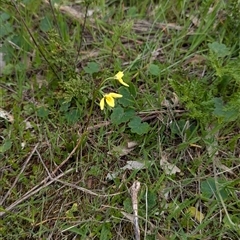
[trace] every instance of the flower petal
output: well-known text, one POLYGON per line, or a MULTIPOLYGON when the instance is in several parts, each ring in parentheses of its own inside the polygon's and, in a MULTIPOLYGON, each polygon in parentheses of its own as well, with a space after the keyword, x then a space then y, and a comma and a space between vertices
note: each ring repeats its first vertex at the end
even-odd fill
POLYGON ((115 105, 114 99, 111 95, 110 97, 110 94, 106 95, 105 94, 105 99, 107 103, 110 107, 114 107, 115 105))
POLYGON ((129 87, 129 85, 125 83, 122 79, 118 79, 119 82, 123 85, 129 87))
POLYGON ((129 85, 124 82, 122 78, 124 75, 125 74, 121 71, 120 71, 113 77, 116 79, 123 85, 129 87, 129 85))
POLYGON ((113 98, 119 98, 124 97, 120 94, 114 93, 110 93, 106 95, 113 98))
POLYGON ((119 71, 115 76, 115 77, 117 80, 122 79, 122 78, 124 75, 125 74, 121 71, 119 71))
POLYGON ((104 109, 105 99, 106 98, 102 98, 100 102, 100 109, 103 110, 104 109))

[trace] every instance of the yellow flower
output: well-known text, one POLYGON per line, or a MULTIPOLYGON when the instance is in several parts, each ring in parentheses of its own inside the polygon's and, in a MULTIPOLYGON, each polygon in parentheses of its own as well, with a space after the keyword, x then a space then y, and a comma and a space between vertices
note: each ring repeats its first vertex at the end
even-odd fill
POLYGON ((114 77, 114 79, 116 79, 123 85, 129 87, 129 85, 124 82, 122 78, 124 75, 125 74, 121 71, 119 71, 114 77))
POLYGON ((109 93, 105 95, 104 96, 101 100, 100 103, 100 109, 103 110, 104 108, 105 102, 106 100, 106 102, 110 107, 114 107, 115 106, 115 102, 114 98, 121 98, 122 96, 121 94, 113 93, 109 93))

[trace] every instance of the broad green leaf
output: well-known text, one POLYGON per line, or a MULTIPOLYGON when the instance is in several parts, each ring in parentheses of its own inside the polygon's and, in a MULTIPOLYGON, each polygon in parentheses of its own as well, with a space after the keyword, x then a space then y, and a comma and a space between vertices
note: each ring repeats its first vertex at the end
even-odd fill
POLYGON ((127 83, 129 84, 129 89, 128 87, 130 94, 134 97, 136 97, 137 93, 137 92, 136 88, 134 84, 130 82, 131 83, 127 83))
POLYGON ((130 120, 130 118, 131 120, 134 115, 135 115, 135 111, 132 109, 126 109, 126 110, 123 114, 122 118, 122 122, 126 122, 130 120))
POLYGON ((0 14, 0 24, 4 24, 2 23, 10 18, 10 15, 4 12, 0 14))
POLYGON ((148 68, 149 73, 155 76, 159 76, 161 71, 158 65, 152 64, 150 64, 148 68))
POLYGON ((224 112, 223 111, 223 102, 222 98, 214 98, 213 101, 215 106, 215 110, 214 108, 213 114, 217 116, 223 116, 224 112))
POLYGON ((42 118, 45 119, 47 118, 49 113, 48 109, 44 108, 46 107, 41 107, 39 108, 38 108, 37 112, 37 116, 42 118))
POLYGON ((124 109, 122 107, 118 106, 119 107, 114 108, 112 113, 111 115, 111 119, 112 123, 118 125, 125 122, 129 121, 135 114, 135 111, 131 109, 129 109, 124 112, 124 109))
POLYGON ((185 133, 187 129, 186 128, 187 124, 186 126, 186 120, 182 119, 179 119, 181 120, 175 122, 175 120, 170 126, 170 127, 172 135, 176 135, 174 134, 181 136, 181 135, 185 130, 185 133))
POLYGON ((50 30, 51 28, 52 30, 53 25, 51 19, 47 16, 45 16, 40 22, 40 29, 44 32, 46 32, 50 30))
POLYGON ((71 124, 69 125, 76 123, 79 119, 81 115, 78 109, 72 109, 70 110, 68 111, 70 112, 65 113, 65 117, 67 120, 68 124, 71 124))
POLYGON ((134 105, 134 99, 132 95, 129 91, 128 88, 124 87, 120 87, 119 92, 119 93, 123 95, 123 97, 118 100, 119 103, 125 107, 132 106, 134 105))
POLYGON ((148 205, 148 209, 151 209, 156 206, 157 202, 157 196, 155 192, 149 191, 147 197, 148 205))
POLYGON ((12 64, 7 64, 2 70, 2 74, 4 75, 8 75, 12 74, 12 73, 14 70, 14 65, 12 64))
POLYGON ((2 38, 13 32, 14 30, 12 26, 9 22, 5 22, 4 24, 1 24, 0 31, 0 39, 4 39, 2 38))
POLYGON ((62 112, 67 112, 71 104, 68 102, 62 102, 59 110, 62 112))
POLYGON ((129 7, 127 12, 127 16, 131 18, 137 17, 138 15, 138 10, 136 6, 132 6, 134 7, 129 7))
POLYGON ((229 55, 230 53, 229 49, 227 48, 225 44, 223 44, 216 42, 212 42, 214 43, 209 43, 208 46, 212 52, 216 54, 218 56, 216 57, 222 58, 229 55))
POLYGON ((141 122, 141 118, 137 116, 133 118, 128 124, 128 125, 131 129, 132 134, 133 133, 137 133, 138 135, 142 135, 147 133, 148 132, 150 128, 148 123, 144 122, 144 123, 141 122))
POLYGON ((102 225, 101 234, 100 236, 100 240, 107 240, 112 239, 111 236, 112 236, 110 227, 110 223, 105 223, 103 224, 102 225))
POLYGON ((123 202, 124 211, 126 211, 128 213, 132 213, 132 202, 130 198, 126 198, 123 202))
POLYGON ((4 141, 3 145, 0 146, 0 153, 3 153, 9 150, 10 148, 11 150, 12 142, 10 139, 8 139, 4 141))
POLYGON ((239 110, 237 109, 228 109, 227 106, 225 106, 222 99, 220 98, 214 98, 213 100, 215 108, 213 112, 213 113, 216 117, 220 118, 225 122, 227 122, 232 121, 236 119, 239 113, 239 110))
POLYGON ((91 74, 99 72, 99 64, 95 62, 89 62, 86 67, 83 68, 85 72, 91 74))
POLYGON ((214 178, 207 178, 205 181, 201 182, 201 192, 203 196, 203 197, 210 198, 213 196, 215 196, 215 198, 219 199, 219 197, 217 189, 216 184, 218 184, 219 193, 224 201, 225 200, 228 198, 228 193, 227 189, 223 187, 223 183, 225 183, 225 181, 220 179, 219 178, 217 183, 216 183, 214 178))
POLYGON ((225 227, 229 228, 227 229, 232 228, 233 224, 232 223, 236 224, 237 227, 237 225, 239 226, 238 231, 240 235, 240 231, 239 218, 239 214, 237 212, 239 212, 236 208, 235 212, 236 211, 236 214, 232 215, 234 214, 229 214, 229 216, 227 216, 225 215, 223 219, 224 227, 225 227), (231 222, 229 221, 230 219, 231 221, 231 222))

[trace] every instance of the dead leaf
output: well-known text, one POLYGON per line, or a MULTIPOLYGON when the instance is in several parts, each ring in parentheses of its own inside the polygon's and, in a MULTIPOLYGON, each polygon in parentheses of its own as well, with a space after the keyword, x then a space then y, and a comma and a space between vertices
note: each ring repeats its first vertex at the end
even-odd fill
POLYGON ((140 170, 146 168, 145 164, 137 161, 127 161, 127 164, 123 167, 119 169, 126 170, 126 169, 133 170, 140 170))
POLYGON ((199 17, 198 19, 196 16, 195 16, 187 14, 187 18, 188 16, 189 18, 192 22, 194 26, 199 27, 200 23, 199 17))
POLYGON ((201 223, 204 218, 204 214, 199 211, 194 207, 189 207, 187 211, 189 214, 190 212, 190 216, 194 218, 200 223, 201 223))
POLYGON ((143 162, 133 161, 127 161, 125 166, 121 167, 118 171, 112 173, 108 173, 106 177, 106 180, 110 181, 114 179, 119 175, 122 170, 127 170, 125 169, 132 170, 139 170, 144 169, 148 166, 145 166, 149 163, 148 162, 142 163, 143 162))
POLYGON ((207 59, 203 56, 199 54, 195 54, 195 55, 189 58, 184 62, 184 66, 190 64, 195 65, 204 63, 206 60, 207 59))
POLYGON ((36 81, 38 85, 39 90, 40 89, 44 86, 47 86, 48 84, 47 80, 43 77, 45 76, 42 76, 42 75, 38 73, 37 75, 36 73, 36 81))
POLYGON ((12 115, 6 111, 1 108, 0 109, 0 118, 2 118, 6 120, 11 123, 13 123, 14 119, 13 115, 12 115))
POLYGON ((162 106, 168 108, 173 108, 179 106, 180 103, 179 98, 175 92, 174 91, 170 100, 165 99, 167 98, 163 99, 163 101, 161 103, 162 106))
POLYGON ((164 174, 171 175, 181 172, 181 171, 177 166, 173 164, 168 162, 166 158, 167 158, 165 154, 165 156, 163 155, 161 160, 160 161, 160 165, 163 170, 166 173, 164 174))
POLYGON ((225 172, 229 172, 227 173, 234 175, 236 174, 229 168, 225 165, 221 163, 221 162, 215 155, 214 160, 214 162, 217 168, 225 172))
POLYGON ((173 95, 171 99, 173 104, 173 107, 179 106, 179 102, 180 102, 178 97, 176 93, 174 92, 173 91, 173 95))
POLYGON ((24 121, 25 125, 25 130, 30 129, 34 128, 33 127, 31 123, 32 122, 26 121, 24 121))
POLYGON ((138 143, 134 141, 129 142, 127 144, 127 148, 130 148, 128 149, 133 148, 138 145, 138 143))
POLYGON ((106 180, 111 181, 117 177, 119 173, 120 172, 115 172, 111 173, 108 173, 106 177, 106 180))
POLYGON ((113 149, 107 153, 110 155, 116 155, 120 157, 128 155, 128 154, 135 149, 133 148, 139 144, 136 142, 129 142, 128 141, 127 146, 117 146, 113 147, 113 149))
POLYGON ((123 215, 125 217, 132 222, 134 221, 134 216, 135 215, 131 214, 121 211, 121 212, 123 215))
POLYGON ((21 143, 21 148, 24 149, 26 145, 26 142, 25 141, 21 143))
POLYGON ((171 106, 171 104, 169 100, 165 99, 163 99, 163 101, 161 103, 162 106, 168 108, 172 107, 171 106))

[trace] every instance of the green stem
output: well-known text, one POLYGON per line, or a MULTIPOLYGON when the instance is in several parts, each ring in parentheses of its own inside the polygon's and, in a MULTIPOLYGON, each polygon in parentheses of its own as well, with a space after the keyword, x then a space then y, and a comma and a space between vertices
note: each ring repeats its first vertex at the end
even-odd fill
POLYGON ((96 100, 97 93, 99 89, 96 90, 95 88, 93 91, 93 95, 92 93, 93 96, 89 112, 86 124, 85 124, 83 133, 87 132, 89 130, 87 130, 89 126, 91 116, 92 116, 93 109, 95 100, 96 100))

